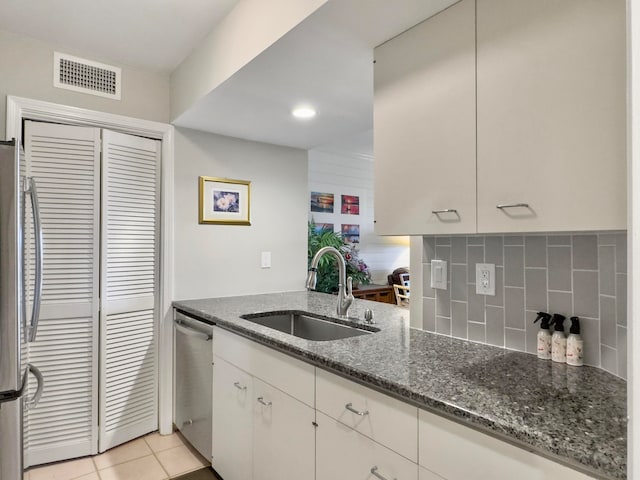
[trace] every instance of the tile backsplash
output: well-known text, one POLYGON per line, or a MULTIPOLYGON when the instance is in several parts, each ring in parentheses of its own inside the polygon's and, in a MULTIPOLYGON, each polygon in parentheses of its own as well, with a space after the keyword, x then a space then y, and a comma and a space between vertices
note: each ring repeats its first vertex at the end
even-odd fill
POLYGON ((606 232, 590 234, 475 236, 429 236, 423 238, 423 328, 428 331, 536 354, 536 340, 539 324, 532 324, 539 310, 566 315, 565 329, 568 334, 570 316, 580 316, 585 350, 585 364, 598 367, 626 379, 626 342, 627 322, 626 301, 627 269, 627 232, 615 233, 606 232), (477 295, 475 284, 475 263, 495 263, 496 281, 496 296, 477 295), (431 259, 448 261, 448 290, 434 290, 430 286, 431 259))

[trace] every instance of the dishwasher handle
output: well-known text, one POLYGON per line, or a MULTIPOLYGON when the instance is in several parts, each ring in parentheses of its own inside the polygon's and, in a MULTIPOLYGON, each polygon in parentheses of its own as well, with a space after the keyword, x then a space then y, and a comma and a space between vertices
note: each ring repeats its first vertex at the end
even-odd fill
POLYGON ((210 341, 212 339, 212 335, 193 329, 181 324, 174 322, 174 325, 177 331, 186 335, 206 341, 210 341))

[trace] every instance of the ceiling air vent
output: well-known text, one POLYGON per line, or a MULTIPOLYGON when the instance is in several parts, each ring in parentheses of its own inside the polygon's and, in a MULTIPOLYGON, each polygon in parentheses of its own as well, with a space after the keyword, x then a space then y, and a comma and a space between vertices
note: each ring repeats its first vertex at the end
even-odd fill
POLYGON ((120 68, 64 54, 58 52, 54 52, 54 86, 56 87, 99 96, 113 99, 120 100, 121 96, 121 70, 120 68))

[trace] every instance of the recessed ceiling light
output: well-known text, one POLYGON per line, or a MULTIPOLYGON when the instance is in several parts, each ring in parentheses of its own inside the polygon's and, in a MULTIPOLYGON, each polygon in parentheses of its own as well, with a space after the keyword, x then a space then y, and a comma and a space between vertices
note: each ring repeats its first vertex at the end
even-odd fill
POLYGON ((306 106, 304 107, 298 107, 293 109, 292 111, 292 115, 297 118, 302 119, 309 119, 315 117, 316 113, 316 110, 310 107, 306 106))

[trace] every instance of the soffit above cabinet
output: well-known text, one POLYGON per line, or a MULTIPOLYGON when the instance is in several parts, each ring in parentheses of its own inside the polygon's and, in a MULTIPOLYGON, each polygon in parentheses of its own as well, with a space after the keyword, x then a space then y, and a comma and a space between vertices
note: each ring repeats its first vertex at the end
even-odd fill
POLYGON ((373 48, 407 29, 453 4, 457 0, 341 0, 328 2, 233 76, 173 121, 175 125, 252 140, 307 149, 337 141, 371 129, 373 113, 373 48), (291 116, 290 111, 297 103, 310 103, 317 109, 317 116, 309 121, 300 122, 291 116))

